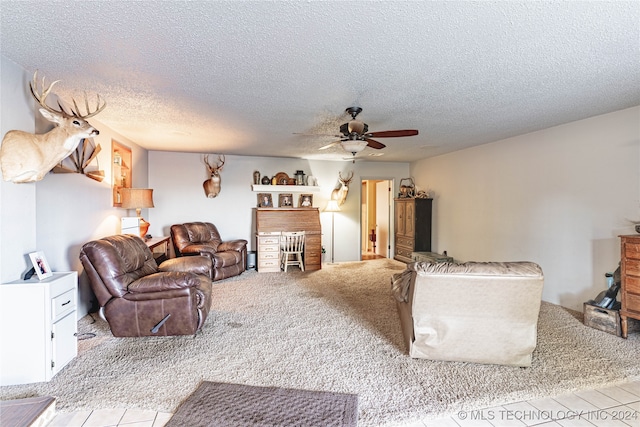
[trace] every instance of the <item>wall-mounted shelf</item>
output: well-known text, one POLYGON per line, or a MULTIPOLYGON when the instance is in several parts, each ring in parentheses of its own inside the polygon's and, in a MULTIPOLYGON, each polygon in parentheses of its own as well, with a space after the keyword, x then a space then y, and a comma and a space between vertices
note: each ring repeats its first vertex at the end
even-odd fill
POLYGON ((293 193, 299 193, 316 192, 320 191, 320 187, 318 186, 289 185, 257 185, 253 184, 252 187, 252 191, 256 192, 271 193, 278 193, 282 192, 293 193))
POLYGON ((113 207, 120 207, 122 203, 120 191, 121 188, 132 188, 132 154, 131 149, 113 140, 112 141, 112 178, 113 200, 113 207))

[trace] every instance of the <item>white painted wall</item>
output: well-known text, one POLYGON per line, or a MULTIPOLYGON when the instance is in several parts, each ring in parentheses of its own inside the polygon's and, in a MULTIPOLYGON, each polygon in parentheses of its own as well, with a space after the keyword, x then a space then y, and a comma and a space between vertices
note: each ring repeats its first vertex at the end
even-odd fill
POLYGON ((605 286, 604 273, 616 270, 620 257, 618 234, 634 234, 629 219, 640 219, 640 106, 412 163, 411 172, 419 189, 430 189, 435 193, 433 249, 441 252, 445 250, 458 261, 504 261, 527 260, 540 263, 545 275, 544 300, 582 311, 582 303, 596 296, 605 286))
MULTIPOLYGON (((314 193, 313 205, 321 210, 325 208, 332 191, 338 184, 338 171, 344 176, 353 170, 355 175, 351 182, 349 194, 341 212, 335 214, 335 262, 360 260, 360 210, 361 190, 360 179, 364 176, 368 179, 381 176, 389 179, 407 177, 409 172, 409 163, 403 163, 312 161, 299 159, 240 156, 227 156, 222 173, 222 190, 216 198, 207 199, 201 185, 207 177, 207 171, 202 159, 202 154, 152 151, 149 155, 149 186, 154 189, 154 209, 150 209, 148 220, 152 223, 149 230, 152 235, 168 235, 171 224, 195 221, 212 222, 217 226, 224 240, 245 239, 249 241, 249 250, 256 250, 253 208, 257 206, 257 193, 252 191, 253 173, 256 169, 263 175, 271 177, 279 172, 286 172, 291 178, 297 170, 303 170, 306 175, 312 175, 317 178, 320 189, 314 193)), ((321 223, 323 231, 323 244, 327 251, 326 259, 331 259, 331 214, 321 212, 321 223)), ((273 199, 277 205, 277 194, 274 186, 273 199)))
MULTIPOLYGON (((29 261, 28 254, 36 250, 36 229, 35 225, 36 211, 36 184, 14 184, 1 179, 0 187, 0 284, 18 279, 24 271, 29 261)), ((35 124, 34 117, 34 107, 28 85, 30 78, 22 68, 3 56, 0 56, 0 132, 3 137, 10 130, 21 130, 34 133, 35 124)))

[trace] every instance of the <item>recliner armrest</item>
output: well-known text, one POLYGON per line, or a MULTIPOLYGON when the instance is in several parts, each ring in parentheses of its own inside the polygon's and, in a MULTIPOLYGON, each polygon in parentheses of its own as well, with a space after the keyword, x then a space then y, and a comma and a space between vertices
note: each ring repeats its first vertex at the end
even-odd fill
POLYGON ((160 272, 188 272, 203 275, 208 277, 212 277, 213 267, 211 258, 206 256, 190 256, 188 257, 172 258, 161 263, 158 268, 160 272))
POLYGON ((240 239, 236 239, 238 240, 225 241, 221 243, 218 247, 218 251, 241 251, 245 248, 248 243, 246 240, 240 239))
POLYGON ((175 271, 173 272, 164 272, 154 273, 140 278, 129 284, 127 290, 131 293, 146 293, 195 288, 200 283, 196 274, 188 272, 181 272, 175 271))

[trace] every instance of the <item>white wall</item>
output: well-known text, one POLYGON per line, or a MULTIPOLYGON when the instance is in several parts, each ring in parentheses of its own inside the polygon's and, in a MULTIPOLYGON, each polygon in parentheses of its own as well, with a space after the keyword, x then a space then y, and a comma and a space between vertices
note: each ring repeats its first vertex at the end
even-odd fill
POLYGON ((630 219, 640 219, 640 107, 636 107, 412 163, 411 172, 419 189, 431 189, 435 194, 433 248, 440 252, 445 250, 457 260, 494 261, 530 260, 540 264, 545 274, 544 300, 582 311, 582 303, 595 297, 605 286, 604 273, 616 270, 620 257, 618 234, 634 234, 630 219))
MULTIPOLYGON (((36 184, 15 184, 2 180, 0 183, 0 282, 6 282, 18 279, 24 271, 28 261, 28 253, 36 251, 36 230, 35 226, 36 210, 36 184)), ((9 130, 21 130, 34 133, 35 124, 34 119, 34 107, 31 95, 28 88, 30 78, 23 69, 3 56, 0 56, 0 132, 3 138, 9 130)))
MULTIPOLYGON (((321 209, 321 221, 323 232, 323 244, 327 251, 327 259, 331 259, 331 214, 322 212, 330 198, 331 192, 338 184, 338 171, 345 177, 351 171, 355 171, 347 199, 340 212, 335 214, 335 262, 360 260, 360 179, 386 178, 399 180, 409 175, 409 163, 401 163, 312 161, 299 159, 240 156, 227 156, 222 172, 222 190, 216 198, 207 198, 201 185, 207 177, 207 171, 202 159, 202 153, 149 152, 149 186, 154 189, 154 209, 150 209, 148 220, 152 223, 149 230, 152 235, 168 235, 171 224, 195 221, 212 222, 217 226, 224 240, 245 239, 249 242, 249 250, 255 250, 255 228, 253 210, 257 204, 257 193, 252 191, 253 173, 256 169, 263 175, 271 176, 283 171, 293 178, 296 170, 303 170, 306 175, 312 175, 318 179, 320 190, 314 193, 313 205, 321 209)), ((274 186, 273 198, 277 207, 277 194, 274 186)))

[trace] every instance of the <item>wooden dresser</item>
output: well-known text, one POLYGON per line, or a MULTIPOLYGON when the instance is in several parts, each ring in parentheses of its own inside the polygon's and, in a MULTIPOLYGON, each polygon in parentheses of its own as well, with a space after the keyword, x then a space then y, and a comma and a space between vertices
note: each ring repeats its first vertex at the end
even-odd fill
POLYGON ((408 263, 413 262, 412 255, 413 252, 431 252, 432 199, 406 198, 397 198, 394 203, 395 211, 395 250, 394 259, 408 263))
POLYGON ((628 331, 628 318, 640 320, 640 234, 638 235, 626 235, 620 236, 621 240, 621 308, 620 312, 622 337, 626 339, 628 331))
POLYGON ((312 271, 321 269, 321 238, 322 234, 318 208, 256 208, 257 259, 257 266, 258 272, 280 272, 279 255, 279 236, 281 232, 305 231, 304 261, 305 271, 312 271))

